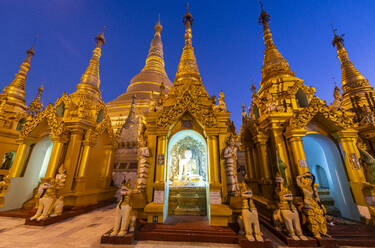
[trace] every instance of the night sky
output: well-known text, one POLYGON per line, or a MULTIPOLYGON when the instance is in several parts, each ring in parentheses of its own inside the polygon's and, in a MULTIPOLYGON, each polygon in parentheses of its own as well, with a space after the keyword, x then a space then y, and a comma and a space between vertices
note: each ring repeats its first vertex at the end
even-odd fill
MULTIPOLYGON (((33 59, 26 83, 27 105, 35 97, 38 88, 43 82, 45 90, 42 100, 45 106, 50 102, 54 102, 65 91, 69 93, 73 92, 87 66, 95 45, 94 38, 106 24, 107 28, 105 35, 107 42, 103 49, 100 69, 102 97, 106 102, 112 100, 125 91, 132 77, 142 69, 154 31, 154 26, 160 13, 163 29, 162 36, 167 75, 173 82, 184 43, 184 27, 181 20, 186 10, 184 0, 153 1, 115 0, 111 1, 49 0, 0 0, 0 17, 1 29, 0 50, 0 89, 11 82, 25 56, 25 51, 32 46, 35 35, 40 34, 35 46, 36 55, 33 59)), ((296 76, 305 80, 305 84, 316 87, 318 97, 330 103, 333 97, 333 77, 340 86, 341 71, 335 48, 331 44, 333 35, 329 24, 331 20, 340 34, 345 33, 345 46, 349 53, 350 58, 360 72, 374 85, 375 75, 375 1, 371 0, 302 0, 263 0, 264 8, 271 16, 271 31, 278 49, 288 61, 296 76)), ((228 108, 231 113, 231 118, 239 129, 241 122, 241 103, 250 104, 250 78, 254 78, 255 86, 259 87, 264 48, 262 36, 262 28, 258 23, 260 8, 257 0, 228 1, 210 0, 199 1, 190 0, 190 10, 195 20, 193 26, 193 44, 203 82, 209 94, 218 96, 220 89, 224 91, 228 108)))

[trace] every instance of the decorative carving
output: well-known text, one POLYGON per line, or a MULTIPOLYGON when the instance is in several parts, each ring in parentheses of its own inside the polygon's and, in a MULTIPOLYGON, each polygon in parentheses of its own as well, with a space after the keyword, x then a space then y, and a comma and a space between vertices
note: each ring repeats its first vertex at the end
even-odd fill
POLYGON ((360 153, 360 158, 363 162, 365 165, 366 178, 368 182, 375 185, 375 158, 364 149, 358 146, 358 149, 360 153))
POLYGON ((224 95, 223 91, 220 91, 218 101, 218 105, 214 106, 214 110, 220 112, 227 112, 227 107, 224 99, 225 95, 224 95))
POLYGON ((305 108, 295 114, 290 120, 290 127, 293 129, 299 129, 303 128, 318 114, 322 115, 326 119, 331 121, 338 127, 343 129, 346 128, 350 128, 354 127, 354 122, 353 124, 352 118, 348 117, 346 113, 335 111, 331 111, 324 101, 321 100, 317 97, 313 97, 308 107, 305 108))
POLYGON ((144 132, 141 132, 139 136, 138 145, 139 145, 138 152, 138 157, 139 165, 136 182, 135 191, 140 192, 144 192, 146 188, 146 185, 149 172, 149 167, 150 167, 149 163, 150 151, 148 147, 147 146, 147 138, 144 132))
POLYGON ((306 223, 309 230, 316 238, 321 238, 321 235, 328 236, 327 233, 326 208, 321 204, 318 194, 317 189, 317 184, 315 184, 315 176, 309 172, 304 173, 304 174, 297 176, 296 180, 297 184, 300 188, 303 193, 303 197, 304 203, 302 210, 305 218, 303 223, 306 223))

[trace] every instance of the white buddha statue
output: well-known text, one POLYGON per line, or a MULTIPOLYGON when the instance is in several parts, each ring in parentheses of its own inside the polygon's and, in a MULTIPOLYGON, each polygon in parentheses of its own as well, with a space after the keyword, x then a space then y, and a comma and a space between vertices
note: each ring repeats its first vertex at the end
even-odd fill
POLYGON ((192 158, 192 154, 193 155, 191 150, 186 150, 184 153, 184 157, 183 159, 180 155, 179 158, 179 169, 178 180, 181 181, 182 179, 187 180, 191 179, 194 174, 195 176, 196 164, 197 164, 195 159, 192 158))

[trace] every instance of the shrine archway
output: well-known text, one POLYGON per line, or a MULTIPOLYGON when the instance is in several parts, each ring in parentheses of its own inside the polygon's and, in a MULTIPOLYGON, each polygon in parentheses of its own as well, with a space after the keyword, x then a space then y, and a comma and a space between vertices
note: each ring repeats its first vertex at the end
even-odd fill
MULTIPOLYGON (((354 220, 360 221, 359 213, 351 192, 350 187, 341 157, 340 151, 334 142, 328 137, 318 134, 310 134, 303 137, 303 144, 307 162, 310 172, 314 174, 319 185, 318 191, 328 192, 334 201, 334 205, 340 212, 343 217, 354 220)), ((328 197, 325 195, 321 194, 321 198, 328 197)))
POLYGON ((11 187, 9 187, 9 191, 4 195, 5 201, 4 206, 0 210, 2 211, 21 208, 25 202, 33 197, 33 190, 37 187, 40 182, 40 178, 45 176, 49 161, 52 150, 53 144, 48 135, 47 136, 38 141, 32 148, 31 153, 28 158, 26 166, 25 171, 21 177, 17 177, 11 178, 11 187))
POLYGON ((167 152, 167 164, 165 172, 165 195, 163 216, 165 222, 167 215, 184 215, 209 216, 209 194, 208 171, 208 153, 206 141, 201 134, 193 130, 182 130, 173 135, 168 141, 167 152))

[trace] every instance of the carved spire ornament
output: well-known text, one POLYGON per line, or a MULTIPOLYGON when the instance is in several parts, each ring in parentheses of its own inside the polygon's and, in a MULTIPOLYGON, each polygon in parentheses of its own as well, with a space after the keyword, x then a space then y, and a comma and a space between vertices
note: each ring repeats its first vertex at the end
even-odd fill
POLYGON ((259 17, 259 22, 263 27, 263 37, 265 45, 264 58, 261 74, 262 76, 261 84, 263 83, 272 77, 286 75, 290 76, 294 76, 294 72, 291 70, 287 61, 281 54, 274 43, 271 32, 269 26, 270 19, 270 15, 263 9, 263 5, 264 4, 260 3, 261 7, 261 13, 259 17))
POLYGON ((196 59, 194 52, 194 49, 192 45, 192 27, 194 19, 192 15, 190 14, 188 4, 187 5, 187 11, 183 18, 183 22, 185 26, 185 34, 184 36, 185 40, 185 44, 178 66, 177 73, 175 79, 175 83, 185 78, 190 78, 199 82, 201 79, 196 59))
POLYGON ((43 105, 41 101, 41 95, 44 90, 44 88, 42 84, 39 89, 36 97, 30 104, 27 112, 29 113, 27 114, 35 115, 37 113, 41 112, 43 108, 43 105))
POLYGON ((81 77, 80 83, 77 85, 77 89, 82 88, 86 88, 84 87, 88 86, 93 89, 98 93, 100 92, 99 89, 100 84, 99 67, 101 52, 102 45, 106 44, 105 43, 105 38, 104 36, 105 26, 103 30, 104 31, 95 37, 96 45, 95 49, 93 50, 93 54, 88 66, 86 70, 81 77))

